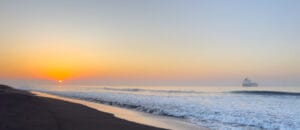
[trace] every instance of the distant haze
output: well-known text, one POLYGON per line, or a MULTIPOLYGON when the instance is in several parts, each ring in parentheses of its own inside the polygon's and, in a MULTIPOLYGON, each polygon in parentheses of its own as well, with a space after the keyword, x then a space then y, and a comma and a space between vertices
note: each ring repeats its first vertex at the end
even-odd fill
POLYGON ((300 85, 300 14, 300 1, 296 0, 173 0, 166 1, 160 0, 100 0, 77 0, 0 0, 0 7, 0 78, 2 82, 55 82, 62 79, 65 83, 82 84, 95 84, 120 85, 125 84, 136 85, 239 85, 246 76, 264 85, 300 85))

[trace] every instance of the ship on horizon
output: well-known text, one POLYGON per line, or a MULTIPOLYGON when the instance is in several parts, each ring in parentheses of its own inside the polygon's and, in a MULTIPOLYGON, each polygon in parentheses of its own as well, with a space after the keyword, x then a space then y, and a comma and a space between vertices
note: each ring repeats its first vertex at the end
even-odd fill
POLYGON ((259 85, 255 82, 254 82, 247 78, 246 77, 243 81, 242 86, 245 87, 256 87, 259 85))

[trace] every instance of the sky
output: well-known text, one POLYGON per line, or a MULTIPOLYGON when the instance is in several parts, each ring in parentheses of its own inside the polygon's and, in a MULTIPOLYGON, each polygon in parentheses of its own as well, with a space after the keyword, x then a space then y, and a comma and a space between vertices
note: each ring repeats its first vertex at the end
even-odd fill
POLYGON ((0 77, 2 81, 8 80, 55 81, 61 80, 72 83, 124 84, 183 85, 240 85, 243 78, 248 77, 265 85, 300 85, 300 36, 300 1, 296 0, 183 0, 88 0, 81 1, 76 0, 0 0, 0 77))

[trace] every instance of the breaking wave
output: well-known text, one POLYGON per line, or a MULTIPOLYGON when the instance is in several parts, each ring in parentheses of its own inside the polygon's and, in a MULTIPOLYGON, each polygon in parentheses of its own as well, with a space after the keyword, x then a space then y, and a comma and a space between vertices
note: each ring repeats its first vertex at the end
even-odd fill
POLYGON ((199 93, 203 93, 198 91, 194 91, 178 90, 160 90, 150 89, 146 89, 130 88, 112 88, 106 87, 102 89, 106 90, 115 91, 120 91, 135 92, 152 92, 167 93, 194 93, 198 94, 199 93))
POLYGON ((273 96, 271 95, 286 96, 300 96, 300 93, 292 92, 288 92, 272 91, 231 91, 231 93, 243 94, 247 94, 262 95, 268 95, 273 96))
MULTIPOLYGON (((207 95, 191 96, 180 96, 145 95, 136 93, 102 92, 82 92, 70 91, 66 92, 58 91, 42 91, 44 92, 60 96, 79 99, 99 103, 132 109, 158 115, 174 117, 184 119, 192 123, 210 128, 211 129, 256 129, 265 129, 276 130, 280 129, 287 130, 295 130, 300 129, 300 101, 298 97, 294 98, 280 98, 272 96, 265 97, 253 95, 245 95, 249 92, 241 91, 232 92, 241 94, 232 94, 228 93, 212 95, 214 94, 207 95)), ((146 91, 143 89, 134 89, 129 91, 146 91)), ((127 89, 121 89, 121 91, 128 91, 127 89)))

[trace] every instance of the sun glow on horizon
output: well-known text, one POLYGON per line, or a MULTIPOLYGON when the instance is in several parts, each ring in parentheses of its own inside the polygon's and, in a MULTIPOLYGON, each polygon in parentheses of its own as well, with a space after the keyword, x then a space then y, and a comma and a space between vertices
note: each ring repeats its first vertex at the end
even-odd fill
POLYGON ((1 14, 0 29, 0 78, 24 79, 39 79, 49 81, 57 84, 62 82, 66 84, 76 80, 83 80, 99 82, 109 81, 114 82, 122 81, 135 82, 164 80, 178 82, 190 80, 201 81, 229 81, 234 83, 241 78, 247 76, 264 80, 274 83, 289 82, 300 85, 300 61, 298 57, 300 53, 300 44, 297 44, 300 39, 296 36, 299 32, 298 2, 272 2, 257 2, 225 2, 221 1, 215 2, 208 1, 178 2, 127 2, 131 4, 123 4, 105 1, 91 1, 71 2, 65 1, 33 2, 1 1, 0 6, 1 14), (69 4, 68 9, 64 6, 69 4))

